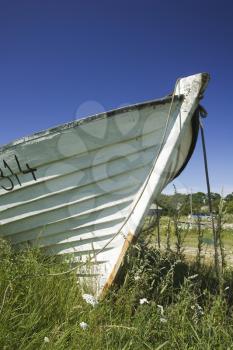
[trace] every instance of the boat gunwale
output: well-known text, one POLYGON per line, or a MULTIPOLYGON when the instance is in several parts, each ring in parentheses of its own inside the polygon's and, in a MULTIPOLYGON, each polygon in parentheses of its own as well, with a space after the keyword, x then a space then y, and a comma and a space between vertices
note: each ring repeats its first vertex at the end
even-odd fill
POLYGON ((0 155, 6 151, 19 145, 39 139, 43 137, 62 132, 69 129, 78 127, 85 124, 93 121, 111 117, 119 113, 126 113, 137 109, 141 109, 148 106, 152 106, 163 105, 172 101, 184 101, 184 95, 176 95, 172 97, 172 95, 168 95, 162 98, 158 99, 150 100, 130 105, 126 106, 100 113, 89 116, 73 121, 55 126, 42 131, 31 134, 32 135, 22 137, 4 145, 0 146, 0 155))

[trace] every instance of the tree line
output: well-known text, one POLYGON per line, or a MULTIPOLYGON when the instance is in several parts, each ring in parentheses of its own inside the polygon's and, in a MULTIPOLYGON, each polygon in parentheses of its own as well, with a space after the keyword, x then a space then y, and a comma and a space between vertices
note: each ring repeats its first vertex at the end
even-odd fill
MULTIPOLYGON (((187 215, 191 213, 194 214, 209 214, 208 197, 206 193, 200 192, 189 194, 178 193, 176 190, 173 195, 161 194, 156 202, 167 214, 179 210, 181 215, 187 215)), ((220 201, 224 200, 223 201, 224 205, 224 211, 229 214, 233 214, 233 192, 222 198, 219 193, 211 192, 211 197, 213 209, 214 213, 218 213, 219 209, 220 201)))

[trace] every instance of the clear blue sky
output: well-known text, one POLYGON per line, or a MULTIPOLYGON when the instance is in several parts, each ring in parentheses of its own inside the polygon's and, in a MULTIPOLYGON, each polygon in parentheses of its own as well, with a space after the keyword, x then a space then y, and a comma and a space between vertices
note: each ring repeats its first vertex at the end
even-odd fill
MULTIPOLYGON (((233 111, 233 2, 224 0, 166 1, 87 1, 50 1, 6 1, 0 0, 0 118, 1 122, 0 143, 4 144, 15 139, 73 119, 80 105, 91 100, 97 101, 106 110, 114 108, 122 104, 138 102, 163 96, 172 91, 176 78, 207 70, 212 78, 203 103, 210 114, 205 123, 212 189, 219 192, 223 186, 225 193, 233 191, 233 111)), ((189 189, 205 191, 205 186, 202 154, 199 142, 194 155, 188 166, 176 182, 178 190, 189 189)), ((92 106, 90 112, 98 111, 99 107, 92 106)))

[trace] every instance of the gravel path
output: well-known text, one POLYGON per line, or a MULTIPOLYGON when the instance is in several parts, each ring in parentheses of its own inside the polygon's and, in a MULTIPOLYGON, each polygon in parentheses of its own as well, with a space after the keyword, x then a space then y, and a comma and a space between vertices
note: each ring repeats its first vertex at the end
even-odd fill
MULTIPOLYGON (((214 250, 213 246, 208 246, 203 249, 202 254, 201 254, 204 261, 210 262, 214 260, 214 250)), ((197 253, 197 248, 191 247, 192 246, 188 246, 184 247, 184 253, 186 256, 194 259, 196 257, 197 253)), ((229 266, 233 266, 233 250, 225 250, 225 256, 226 262, 229 266)))

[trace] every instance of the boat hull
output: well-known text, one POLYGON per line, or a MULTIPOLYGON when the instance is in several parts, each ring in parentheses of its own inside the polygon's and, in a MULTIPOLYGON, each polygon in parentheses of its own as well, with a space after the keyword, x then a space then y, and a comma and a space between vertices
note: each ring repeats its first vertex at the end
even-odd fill
POLYGON ((132 106, 71 123, 20 140, 0 150, 0 166, 1 170, 0 191, 0 235, 19 247, 32 246, 39 246, 48 254, 64 254, 81 263, 78 273, 85 283, 92 286, 98 295, 104 291, 111 285, 115 278, 123 258, 131 242, 136 239, 146 213, 151 203, 162 190, 182 169, 193 148, 193 141, 195 137, 193 122, 200 95, 205 87, 206 82, 203 75, 198 75, 181 80, 173 95, 164 99, 132 106))

